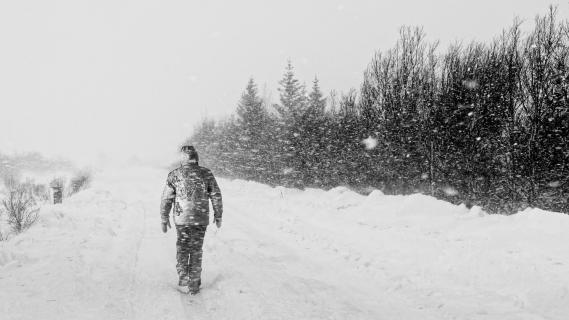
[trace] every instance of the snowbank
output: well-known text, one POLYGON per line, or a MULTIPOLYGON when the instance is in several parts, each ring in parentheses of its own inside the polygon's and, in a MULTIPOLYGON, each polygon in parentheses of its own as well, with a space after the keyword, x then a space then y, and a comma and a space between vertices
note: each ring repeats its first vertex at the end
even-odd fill
POLYGON ((488 215, 475 206, 470 210, 463 206, 456 206, 426 195, 391 196, 375 191, 366 197, 341 187, 329 191, 313 190, 301 191, 281 188, 270 189, 263 185, 240 181, 223 182, 224 191, 232 194, 233 207, 248 211, 248 215, 254 215, 276 234, 280 231, 288 234, 288 240, 318 255, 333 255, 339 260, 332 265, 343 264, 355 273, 363 274, 377 284, 375 295, 399 293, 415 302, 417 308, 446 317, 450 316, 467 319, 483 318, 510 319, 541 318, 564 319, 569 312, 569 219, 567 215, 535 209, 529 209, 512 216, 488 215), (251 195, 255 195, 255 201, 250 200, 251 195))

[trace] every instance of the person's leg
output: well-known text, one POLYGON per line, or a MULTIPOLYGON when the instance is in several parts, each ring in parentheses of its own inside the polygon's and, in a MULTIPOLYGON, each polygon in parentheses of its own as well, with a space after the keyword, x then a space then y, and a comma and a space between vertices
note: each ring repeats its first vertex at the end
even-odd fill
POLYGON ((187 285, 189 274, 189 266, 190 244, 190 229, 186 226, 176 226, 177 234, 177 240, 176 244, 177 250, 177 263, 176 267, 179 278, 179 285, 183 286, 187 285))
POLYGON ((190 266, 189 270, 190 286, 190 290, 195 293, 199 290, 199 286, 201 283, 202 259, 203 249, 203 244, 206 230, 207 226, 191 226, 190 235, 190 266))

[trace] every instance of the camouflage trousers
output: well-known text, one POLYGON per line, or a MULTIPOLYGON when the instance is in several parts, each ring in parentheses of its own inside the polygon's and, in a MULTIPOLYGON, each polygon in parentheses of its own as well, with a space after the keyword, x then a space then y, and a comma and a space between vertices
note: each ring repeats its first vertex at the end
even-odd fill
POLYGON ((177 240, 176 244, 177 248, 177 271, 180 278, 188 276, 190 281, 199 281, 201 276, 202 266, 202 255, 203 251, 202 249, 207 225, 190 226, 176 225, 177 233, 177 240))

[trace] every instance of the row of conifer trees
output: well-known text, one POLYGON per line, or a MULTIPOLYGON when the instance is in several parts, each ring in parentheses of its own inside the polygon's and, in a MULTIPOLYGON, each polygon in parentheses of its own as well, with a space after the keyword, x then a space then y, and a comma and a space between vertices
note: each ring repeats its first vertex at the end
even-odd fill
POLYGON ((454 44, 440 54, 436 42, 427 42, 421 28, 402 28, 398 42, 392 49, 375 54, 364 73, 361 88, 340 94, 333 92, 325 99, 315 78, 309 91, 296 77, 292 64, 288 63, 279 87, 280 99, 278 105, 261 98, 254 80, 250 79, 239 102, 235 116, 223 121, 204 120, 190 138, 209 161, 208 165, 221 174, 276 185, 328 188, 340 185, 349 186, 361 192, 375 187, 389 194, 426 193, 455 202, 480 205, 491 212, 512 213, 530 205, 569 213, 569 22, 559 20, 555 7, 545 15, 536 17, 532 30, 523 33, 519 20, 488 43, 454 44))

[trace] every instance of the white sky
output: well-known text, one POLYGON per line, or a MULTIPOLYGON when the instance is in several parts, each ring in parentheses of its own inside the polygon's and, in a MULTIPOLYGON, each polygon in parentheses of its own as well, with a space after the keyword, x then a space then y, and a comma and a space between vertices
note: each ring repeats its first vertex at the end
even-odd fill
MULTIPOLYGON (((332 89, 343 90, 359 86, 362 73, 375 50, 392 48, 401 25, 423 25, 430 40, 440 40, 443 46, 456 40, 488 40, 511 24, 515 15, 525 19, 527 28, 532 25, 534 16, 547 10, 548 2, 543 0, 393 0, 371 1, 291 0, 283 1, 253 0, 203 1, 180 0, 92 0, 2 0, 0 4, 0 152, 31 150, 81 161, 121 160, 136 156, 144 161, 156 163, 172 159, 178 144, 191 133, 192 125, 206 116, 218 117, 232 112, 249 77, 253 76, 261 88, 266 87, 275 101, 278 96, 276 89, 288 57, 292 59, 300 79, 309 85, 315 74, 320 78, 322 88, 327 92, 332 89)), ((559 5, 561 19, 569 16, 569 2, 550 1, 559 5)))

